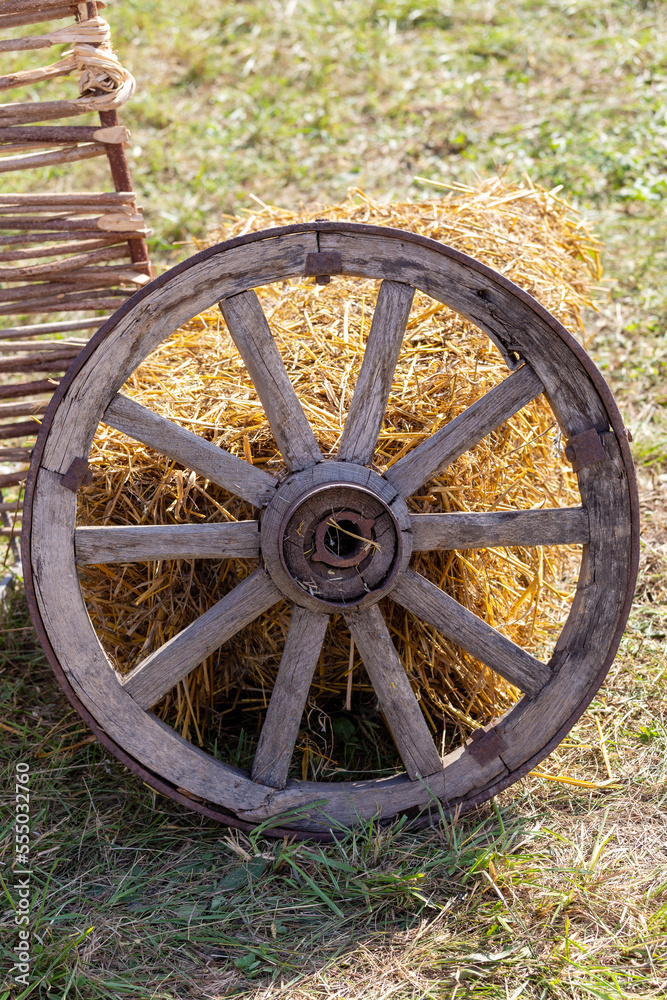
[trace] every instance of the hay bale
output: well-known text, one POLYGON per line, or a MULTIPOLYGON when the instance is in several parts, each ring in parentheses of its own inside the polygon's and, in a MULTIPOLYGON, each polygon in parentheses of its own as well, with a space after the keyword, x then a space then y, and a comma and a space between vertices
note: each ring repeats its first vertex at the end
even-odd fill
MULTIPOLYGON (((472 254, 524 287, 569 327, 581 329, 581 314, 600 275, 597 244, 576 214, 553 194, 529 185, 510 186, 498 179, 420 204, 376 204, 355 190, 343 204, 312 212, 289 212, 265 206, 244 220, 233 220, 214 240, 321 216, 411 229, 472 254)), ((252 385, 217 308, 194 319, 160 346, 134 374, 123 391, 161 414, 272 473, 282 470, 281 459, 252 385)), ((262 288, 258 292, 284 360, 323 453, 335 453, 370 327, 378 282, 338 277, 324 287, 305 279, 262 288)), ((375 460, 380 472, 501 381, 508 372, 496 348, 479 330, 448 309, 417 292, 398 364, 375 460)), ((105 647, 123 673, 209 608, 255 567, 238 560, 198 560, 88 567, 80 573, 84 598, 105 647)), ((471 610, 536 655, 548 655, 573 595, 579 548, 504 548, 417 554, 414 566, 471 610)), ((547 404, 537 399, 419 491, 408 504, 416 512, 496 510, 579 504, 575 478, 563 458, 559 429, 547 404)), ((253 517, 249 505, 110 428, 100 426, 93 447, 94 484, 80 493, 79 523, 91 525, 205 522, 253 517)), ((167 695, 157 710, 185 736, 210 745, 217 737, 222 758, 237 760, 226 745, 241 724, 255 737, 274 682, 289 621, 289 606, 281 603, 240 633, 167 695)), ((447 745, 498 714, 517 698, 515 689, 403 609, 385 600, 382 607, 403 662, 432 729, 447 745)), ((356 656, 349 684, 350 636, 343 621, 334 615, 316 673, 303 734, 303 774, 337 773, 362 759, 345 753, 345 762, 328 760, 351 734, 344 706, 349 696, 365 735, 376 735, 375 700, 363 667, 356 656)))

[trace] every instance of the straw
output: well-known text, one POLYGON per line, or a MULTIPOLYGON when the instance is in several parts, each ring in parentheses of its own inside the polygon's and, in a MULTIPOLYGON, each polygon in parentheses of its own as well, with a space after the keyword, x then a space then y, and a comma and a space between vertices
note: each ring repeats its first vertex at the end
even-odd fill
MULTIPOLYGON (((420 232, 471 254, 520 284, 570 328, 582 331, 581 310, 590 303, 600 273, 599 246, 579 216, 555 194, 531 185, 513 186, 496 179, 422 203, 380 204, 353 190, 345 203, 309 211, 289 211, 266 206, 242 219, 233 219, 212 241, 274 226, 325 218, 386 225, 420 232)), ((133 375, 123 391, 138 401, 271 473, 284 468, 258 399, 217 308, 196 317, 161 345, 133 375)), ((379 283, 337 276, 325 287, 303 279, 257 289, 282 357, 324 454, 335 454, 359 370, 379 283)), ((374 462, 380 472, 505 378, 508 372, 496 348, 479 329, 418 291, 414 301, 374 462)), ((548 658, 575 591, 580 547, 522 547, 424 553, 413 557, 414 567, 508 637, 540 657, 548 658)), ((236 560, 175 561, 86 568, 80 572, 85 599, 103 645, 123 673, 201 614, 254 569, 253 563, 236 560)), ((559 429, 546 402, 539 398, 420 490, 408 503, 415 512, 504 510, 578 505, 577 482, 563 456, 559 429)), ((99 426, 91 456, 95 482, 80 493, 80 524, 204 523, 253 517, 250 506, 109 427, 99 426)), ((247 627, 167 695, 157 710, 184 736, 203 744, 210 719, 255 712, 258 730, 272 690, 289 622, 289 605, 283 601, 247 627)), ((463 735, 501 713, 519 696, 517 690, 387 598, 381 605, 406 670, 433 732, 463 735)), ((314 732, 328 714, 375 705, 372 688, 342 618, 333 615, 308 702, 314 732)))

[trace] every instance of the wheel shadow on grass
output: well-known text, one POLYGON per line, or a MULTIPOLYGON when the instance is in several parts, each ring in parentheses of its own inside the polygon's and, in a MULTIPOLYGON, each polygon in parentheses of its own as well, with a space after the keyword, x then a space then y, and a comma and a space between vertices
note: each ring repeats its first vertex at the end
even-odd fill
MULTIPOLYGON (((10 779, 19 760, 30 766, 30 975, 28 988, 7 979, 3 1000, 33 997, 92 1000, 129 996, 165 1000, 187 997, 358 997, 545 996, 653 996, 654 973, 639 943, 613 955, 595 955, 568 929, 573 899, 595 892, 596 876, 585 857, 579 867, 552 855, 558 835, 536 819, 535 804, 525 793, 508 793, 470 815, 449 821, 441 815, 425 829, 414 830, 405 818, 383 827, 372 821, 339 833, 332 844, 269 839, 261 827, 249 834, 221 827, 153 792, 98 745, 65 700, 36 641, 20 592, 6 608, 2 633, 0 704, 3 773, 10 779), (540 877, 550 865, 551 883, 540 877)), ((3 833, 3 966, 12 970, 16 942, 13 829, 6 824, 3 833)))

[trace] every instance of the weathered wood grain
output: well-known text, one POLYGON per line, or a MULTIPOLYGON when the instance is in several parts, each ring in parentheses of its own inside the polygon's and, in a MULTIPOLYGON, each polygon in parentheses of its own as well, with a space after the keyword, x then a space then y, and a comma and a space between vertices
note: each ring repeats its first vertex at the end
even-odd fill
MULTIPOLYGON (((63 5, 63 0, 3 0, 0 4, 0 12, 7 13, 34 11, 39 11, 43 14, 51 14, 52 8, 56 8, 63 5)), ((98 3, 98 8, 104 7, 105 3, 98 3)), ((49 20, 49 17, 45 17, 44 20, 49 20)))
POLYGON ((0 279, 20 281, 30 277, 49 277, 55 274, 85 267, 93 263, 104 262, 125 258, 130 256, 129 248, 122 242, 117 245, 74 255, 63 260, 34 265, 17 265, 11 268, 0 268, 0 279))
POLYGON ((408 569, 391 592, 392 599, 435 628, 448 638, 531 697, 535 698, 552 676, 550 668, 522 649, 479 618, 422 576, 408 569))
POLYGON ((499 546, 525 546, 587 543, 589 536, 588 514, 585 508, 555 508, 551 509, 480 512, 465 512, 410 515, 414 551, 422 551, 477 548, 499 546))
POLYGON ((96 128, 93 137, 95 141, 113 145, 126 143, 132 137, 129 129, 124 126, 118 125, 112 125, 112 126, 96 128))
POLYGON ((0 242, 6 244, 22 240, 26 242, 37 242, 49 239, 55 240, 91 238, 103 238, 107 230, 117 242, 122 242, 125 232, 134 237, 136 232, 147 227, 142 212, 125 211, 125 206, 121 206, 122 211, 113 209, 104 212, 104 206, 84 208, 51 208, 35 206, 0 208, 0 242))
POLYGON ((100 220, 120 216, 129 219, 143 210, 132 204, 87 204, 83 202, 79 204, 60 204, 55 202, 51 204, 34 204, 0 205, 0 217, 3 229, 17 229, 26 228, 21 224, 28 222, 32 225, 39 223, 51 223, 66 222, 75 223, 78 228, 97 228, 100 220))
POLYGON ((0 463, 7 462, 29 462, 32 454, 32 448, 27 448, 17 447, 13 448, 9 447, 0 447, 0 463))
POLYGON ((0 297, 2 301, 15 301, 19 299, 32 299, 40 292, 48 292, 52 296, 59 296, 69 292, 82 292, 86 290, 100 289, 97 294, 126 296, 132 293, 114 286, 131 284, 140 285, 147 284, 150 279, 142 268, 137 268, 129 262, 120 264, 62 269, 48 273, 21 276, 21 280, 29 283, 19 287, 15 286, 10 289, 4 289, 0 297))
POLYGON ((31 337, 60 332, 67 332, 95 328, 102 324, 109 317, 96 317, 82 320, 66 321, 53 323, 30 325, 12 328, 4 328, 0 333, 0 340, 31 337))
POLYGON ((9 486, 16 485, 19 483, 24 482, 28 474, 28 468, 17 472, 10 473, 0 476, 0 487, 4 488, 9 486))
MULTIPOLYGON (((56 232, 21 232, 10 234, 3 231, 0 216, 0 246, 21 247, 33 247, 37 250, 40 243, 62 243, 75 240, 83 242, 92 241, 109 241, 107 245, 111 245, 113 241, 122 241, 124 238, 122 234, 105 235, 97 229, 90 229, 78 228, 72 231, 56 232)), ((59 253, 60 249, 54 248, 53 253, 59 253)), ((81 226, 85 225, 86 220, 82 220, 81 226)))
POLYGON ((9 303, 12 307, 20 306, 27 308, 34 303, 41 302, 45 303, 50 300, 63 302, 68 298, 72 298, 72 293, 78 293, 81 298, 83 289, 90 289, 86 294, 85 298, 91 298, 106 294, 115 295, 115 290, 101 290, 105 283, 89 282, 82 285, 70 280, 69 275, 67 280, 55 282, 38 278, 34 279, 37 284, 31 284, 0 288, 0 301, 5 309, 9 303), (101 289, 94 291, 92 289, 101 289))
POLYGON ((375 605, 345 614, 345 618, 381 706, 382 710, 410 779, 423 778, 442 771, 442 761, 394 646, 379 605, 375 605))
MULTIPOLYGON (((72 17, 72 7, 61 0, 12 0, 0 4, 0 16, 9 18, 15 15, 34 16, 37 21, 46 22, 58 17, 53 13, 62 9, 67 9, 68 14, 63 16, 72 17)), ((106 4, 100 3, 97 8, 102 8, 106 4)))
POLYGON ((63 148, 49 152, 14 156, 8 156, 0 157, 0 172, 6 172, 64 164, 92 158, 107 154, 106 145, 99 143, 91 143, 86 145, 63 148))
POLYGON ((319 613, 293 605, 289 629, 279 669, 262 729, 252 768, 252 780, 279 789, 285 787, 296 740, 314 673, 321 651, 329 619, 328 615, 319 613))
POLYGON ((95 527, 80 527, 75 530, 75 542, 76 562, 81 565, 126 562, 138 562, 167 559, 217 559, 230 558, 257 559, 259 554, 259 526, 256 520, 229 523, 95 527))
POLYGON ((338 460, 366 465, 371 463, 386 409, 395 369, 415 292, 413 287, 400 282, 384 280, 381 285, 359 375, 344 427, 338 452, 338 460))
MULTIPOLYGON (((14 398, 47 393, 52 394, 54 387, 52 380, 42 380, 26 383, 10 383, 6 385, 0 385, 0 399, 14 398)), ((16 412, 15 406, 11 412, 16 412)))
POLYGON ((0 205, 0 227, 3 233, 30 228, 28 236, 32 237, 35 232, 43 231, 51 225, 55 231, 68 229, 87 230, 91 229, 99 235, 98 220, 121 215, 129 219, 137 210, 134 206, 126 205, 27 205, 0 205), (69 224, 63 229, 65 223, 69 224))
POLYGON ((70 309, 80 311, 115 310, 122 304, 122 300, 129 297, 130 292, 118 292, 110 290, 105 293, 77 294, 61 295, 52 290, 53 298, 34 297, 34 299, 13 301, 0 307, 0 315, 14 316, 19 315, 33 315, 55 313, 61 313, 70 309))
POLYGON ((46 352, 34 355, 19 355, 0 361, 0 374, 16 373, 34 371, 43 371, 64 372, 78 354, 80 349, 75 347, 56 351, 46 352))
MULTIPOLYGON (((73 101, 64 100, 60 101, 40 101, 20 103, 13 103, 0 106, 0 121, 4 126, 23 125, 31 123, 69 118, 75 115, 89 113, 89 109, 84 105, 79 106, 73 101)), ((2 48, 4 43, 0 42, 0 51, 12 51, 12 46, 2 48)))
POLYGON ((48 15, 42 10, 37 9, 20 14, 0 16, 0 30, 31 24, 43 22, 46 20, 52 20, 63 19, 72 17, 72 7, 61 3, 59 6, 51 8, 48 12, 48 15))
POLYGON ((543 391, 543 386, 529 365, 525 364, 421 444, 410 451, 386 472, 386 477, 403 497, 408 497, 443 468, 450 464, 543 391))
MULTIPOLYGON (((132 220, 132 216, 119 215, 115 213, 107 213, 103 215, 82 218, 76 217, 78 213, 70 213, 56 210, 52 213, 26 217, 0 215, 0 228, 3 233, 11 232, 20 233, 24 232, 31 237, 40 232, 52 234, 57 233, 67 234, 68 238, 74 238, 82 228, 100 233, 107 220, 127 219, 128 223, 124 231, 132 231, 133 236, 136 227, 132 220)), ((114 232, 119 228, 114 221, 114 232)), ((39 207, 34 209, 39 212, 39 207)))
POLYGON ((320 449, 283 364, 261 306, 254 291, 248 291, 220 301, 219 305, 232 338, 247 368, 265 412, 283 460, 291 471, 298 471, 322 460, 320 449))
POLYGON ((129 213, 134 211, 134 206, 124 204, 120 205, 94 205, 82 203, 61 204, 54 200, 53 204, 45 202, 40 203, 0 204, 0 216, 4 227, 13 228, 15 222, 20 222, 28 217, 34 217, 35 221, 58 220, 77 220, 81 226, 91 225, 90 217, 101 213, 118 212, 129 213))
POLYGON ((7 341, 0 339, 0 354, 14 354, 18 352, 52 352, 59 351, 62 353, 67 349, 79 349, 88 342, 85 340, 75 341, 69 338, 60 340, 48 341, 41 340, 39 341, 27 341, 23 340, 15 341, 7 341))
POLYGON ((18 439, 30 436, 36 436, 39 430, 40 425, 37 421, 31 420, 6 424, 0 424, 0 439, 18 439))
MULTIPOLYGON (((17 37, 0 40, 0 53, 5 52, 14 52, 25 51, 49 47, 54 44, 48 34, 40 35, 17 37)), ((17 104, 15 107, 21 106, 17 104)))
MULTIPOLYGON (((351 827, 361 820, 379 816, 389 818, 411 807, 427 805, 434 795, 443 797, 443 772, 415 783, 404 775, 378 781, 361 781, 354 784, 290 781, 282 792, 251 781, 242 772, 202 752, 148 712, 143 711, 122 687, 94 633, 81 596, 70 540, 74 531, 76 497, 60 486, 59 475, 40 469, 42 485, 33 507, 32 554, 38 605, 51 642, 77 694, 107 733, 147 767, 206 800, 217 802, 252 822, 259 822, 293 809, 306 810, 289 824, 298 829, 326 830, 340 823, 351 827)), ((481 767, 471 756, 460 750, 452 754, 448 782, 452 799, 490 781, 507 770, 499 759, 481 767)))
POLYGON ((117 207, 125 205, 133 206, 136 202, 136 192, 130 191, 114 192, 59 192, 37 193, 0 193, 0 211, 5 208, 9 209, 13 206, 57 207, 61 209, 82 206, 105 206, 117 207))
MULTIPOLYGON (((250 287, 290 278, 302 274, 306 253, 317 251, 317 235, 311 232, 275 236, 260 245, 249 244, 221 250, 199 261, 194 272, 189 268, 178 271, 165 283, 158 282, 136 305, 129 315, 121 316, 77 376, 77 388, 62 402, 60 412, 68 427, 68 436, 50 435, 43 459, 44 467, 64 473, 74 457, 88 454, 97 425, 105 408, 133 371, 161 341, 189 319, 218 302, 250 287), (69 421, 65 416, 71 407, 77 411, 77 417, 69 421), (79 393, 86 402, 85 408, 79 405, 79 393)), ((12 312, 25 312, 25 307, 12 306, 12 312)), ((93 308, 103 307, 103 298, 93 308)))
POLYGON ((35 259, 39 257, 54 256, 102 248, 111 245, 115 242, 119 242, 120 238, 115 236, 105 236, 100 233, 93 238, 74 242, 58 243, 54 245, 38 246, 27 249, 18 249, 0 252, 0 262, 4 263, 14 261, 35 259))
MULTIPOLYGON (((14 155, 20 153, 31 152, 35 152, 46 149, 52 149, 55 143, 49 143, 34 141, 26 141, 24 142, 12 142, 0 143, 0 154, 4 156, 9 154, 14 155)), ((2 87, 2 82, 8 78, 0 78, 0 90, 2 87)), ((77 143, 69 143, 68 146, 73 146, 77 143)), ((60 143, 61 146, 66 144, 60 143)))
POLYGON ((256 506, 265 505, 277 486, 274 477, 161 416, 125 396, 118 394, 104 412, 103 419, 109 425, 163 454, 221 486, 233 494, 248 500, 256 506))
POLYGON ((133 215, 115 214, 105 214, 98 219, 96 224, 98 229, 102 231, 108 231, 118 233, 134 232, 138 233, 143 232, 149 232, 146 228, 146 222, 142 213, 137 213, 133 215))
POLYGON ((280 600, 282 595, 264 569, 257 569, 210 609, 144 660, 123 679, 123 686, 141 707, 150 708, 179 681, 240 630, 280 600))
POLYGON ((94 277, 82 278, 70 272, 45 278, 40 276, 25 279, 36 284, 17 285, 0 289, 0 300, 3 304, 2 308, 21 306, 21 312, 36 303, 42 302, 46 306, 52 301, 62 304, 67 301, 73 301, 112 298, 125 298, 131 293, 127 290, 111 287, 119 284, 117 275, 109 275, 110 268, 99 268, 94 277))
POLYGON ((8 128, 0 128, 0 143, 12 143, 22 141, 35 141, 44 143, 71 142, 88 142, 93 141, 109 143, 126 142, 130 136, 129 130, 122 126, 114 128, 102 128, 94 126, 16 126, 8 128))
MULTIPOLYGON (((19 403, 0 403, 0 418, 5 418, 18 416, 37 415, 44 413, 49 405, 48 401, 27 401, 19 403)), ((34 421, 36 429, 40 426, 34 421)))

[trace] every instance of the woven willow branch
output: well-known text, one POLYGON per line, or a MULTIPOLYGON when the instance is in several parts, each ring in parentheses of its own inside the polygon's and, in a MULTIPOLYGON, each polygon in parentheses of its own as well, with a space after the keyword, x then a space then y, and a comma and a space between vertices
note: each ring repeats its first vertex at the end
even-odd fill
POLYGON ((81 111, 107 111, 120 107, 133 95, 136 85, 134 78, 122 65, 111 48, 109 24, 102 18, 98 17, 42 35, 0 42, 0 51, 16 51, 66 43, 74 43, 74 49, 56 62, 44 68, 17 73, 12 76, 10 86, 18 86, 75 72, 80 73, 79 84, 80 98, 62 102, 65 106, 70 105, 75 113, 81 111), (105 92, 101 94, 91 93, 100 90, 105 92))

